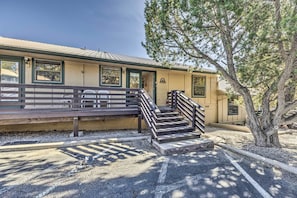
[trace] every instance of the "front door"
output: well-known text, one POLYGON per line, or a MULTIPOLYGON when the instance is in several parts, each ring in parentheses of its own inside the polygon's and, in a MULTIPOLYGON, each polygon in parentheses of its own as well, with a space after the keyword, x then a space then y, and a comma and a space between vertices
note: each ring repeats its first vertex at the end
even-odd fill
POLYGON ((134 70, 127 69, 127 88, 138 88, 145 89, 153 100, 155 103, 156 99, 156 92, 155 79, 156 74, 154 71, 150 71, 134 70))
POLYGON ((127 75, 128 75, 127 80, 127 88, 134 88, 139 89, 137 88, 142 88, 141 73, 141 71, 132 70, 128 70, 127 75))

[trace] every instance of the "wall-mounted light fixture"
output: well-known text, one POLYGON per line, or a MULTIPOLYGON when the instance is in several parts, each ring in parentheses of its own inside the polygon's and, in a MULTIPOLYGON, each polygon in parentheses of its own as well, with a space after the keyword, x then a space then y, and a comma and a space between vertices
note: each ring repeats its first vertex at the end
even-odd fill
POLYGON ((30 57, 26 57, 24 58, 25 64, 29 64, 31 60, 31 58, 30 57))
POLYGON ((164 83, 165 85, 166 81, 164 77, 160 78, 160 82, 159 80, 160 83, 164 83))

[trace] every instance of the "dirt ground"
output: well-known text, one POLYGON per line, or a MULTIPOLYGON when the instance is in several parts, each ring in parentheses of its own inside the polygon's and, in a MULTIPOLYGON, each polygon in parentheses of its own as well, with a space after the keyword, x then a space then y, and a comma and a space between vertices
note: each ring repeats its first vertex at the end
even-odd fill
POLYGON ((207 127, 206 132, 202 137, 210 138, 215 142, 224 143, 237 148, 244 150, 272 159, 279 161, 292 166, 297 167, 297 130, 280 130, 279 133, 280 142, 283 148, 268 148, 258 147, 254 145, 254 140, 252 134, 247 132, 236 131, 221 129, 222 128, 207 127))

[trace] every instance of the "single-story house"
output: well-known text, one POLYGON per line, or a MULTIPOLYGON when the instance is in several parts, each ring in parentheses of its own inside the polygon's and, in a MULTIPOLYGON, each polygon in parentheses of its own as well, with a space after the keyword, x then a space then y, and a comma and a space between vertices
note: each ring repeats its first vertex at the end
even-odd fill
MULTIPOLYGON (((204 108, 205 118, 205 124, 222 122, 237 121, 245 120, 244 111, 239 110, 233 102, 231 106, 226 93, 219 90, 218 83, 218 75, 216 71, 202 68, 198 69, 176 64, 166 68, 162 64, 150 59, 114 54, 106 52, 43 43, 2 37, 0 37, 0 83, 35 85, 52 85, 61 87, 66 86, 109 88, 124 88, 137 89, 141 88, 145 90, 157 106, 164 106, 168 105, 168 92, 175 90, 180 90, 187 96, 204 108)), ((99 119, 81 121, 80 126, 80 130, 121 129, 126 129, 137 128, 137 117, 114 118, 109 116, 99 119)), ((66 121, 61 120, 50 125, 42 123, 33 124, 29 125, 25 123, 13 124, 4 124, 0 126, 0 131, 53 130, 68 130, 72 128, 72 124, 66 121)), ((0 112, 8 108, 0 104, 0 112)), ((0 103, 6 100, 2 98, 0 103)), ((5 88, 0 85, 1 90, 5 88)))

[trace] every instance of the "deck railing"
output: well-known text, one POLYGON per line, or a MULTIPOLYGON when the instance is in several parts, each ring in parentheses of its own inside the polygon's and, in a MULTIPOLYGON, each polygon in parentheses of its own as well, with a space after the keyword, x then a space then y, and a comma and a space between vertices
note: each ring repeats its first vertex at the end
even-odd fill
MULTIPOLYGON (((2 124, 11 123, 6 120, 15 118, 18 112, 28 112, 32 113, 30 116, 38 121, 40 117, 48 118, 50 116, 43 116, 44 112, 51 112, 55 113, 53 117, 71 117, 75 118, 74 125, 77 125, 77 118, 83 116, 130 115, 137 115, 141 118, 140 113, 146 122, 152 134, 152 138, 157 138, 157 129, 156 124, 157 116, 160 111, 156 104, 153 101, 145 90, 124 88, 71 86, 57 85, 18 84, 0 83, 0 113, 4 119, 2 124), (6 115, 7 112, 11 112, 9 119, 6 115), (56 114, 56 111, 60 111, 64 114, 56 114), (33 117, 38 111, 38 116, 33 117)), ((192 124, 193 128, 198 129, 203 132, 205 127, 204 122, 204 111, 203 107, 196 103, 179 91, 173 91, 168 94, 169 102, 172 108, 178 109, 192 124)), ((141 119, 139 119, 139 128, 141 124, 141 119)))
POLYGON ((160 111, 158 107, 153 101, 146 91, 142 89, 141 91, 140 89, 140 109, 143 117, 152 134, 152 139, 154 139, 157 137, 157 133, 156 122, 157 116, 156 114, 160 111))
POLYGON ((58 85, 46 85, 24 84, 8 84, 0 83, 0 111, 4 109, 7 110, 12 109, 25 110, 44 109, 49 110, 60 109, 67 111, 67 110, 98 109, 120 109, 128 107, 138 107, 138 103, 139 89, 113 88, 108 87, 104 88, 100 87, 66 86, 58 85))
POLYGON ((204 108, 200 105, 195 102, 190 98, 185 95, 182 91, 172 90, 174 91, 168 92, 167 96, 168 104, 172 107, 170 108, 176 109, 182 113, 192 124, 192 127, 201 131, 202 132, 204 132, 205 128, 205 117, 204 108))

